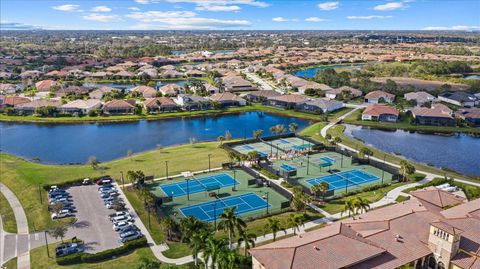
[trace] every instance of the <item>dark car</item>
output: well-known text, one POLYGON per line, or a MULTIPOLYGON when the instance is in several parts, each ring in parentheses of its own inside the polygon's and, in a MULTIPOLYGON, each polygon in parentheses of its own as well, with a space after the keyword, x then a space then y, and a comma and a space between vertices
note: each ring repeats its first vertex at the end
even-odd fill
POLYGON ((84 246, 76 243, 61 243, 63 244, 59 244, 56 248, 56 256, 59 257, 81 252, 84 252, 84 246))

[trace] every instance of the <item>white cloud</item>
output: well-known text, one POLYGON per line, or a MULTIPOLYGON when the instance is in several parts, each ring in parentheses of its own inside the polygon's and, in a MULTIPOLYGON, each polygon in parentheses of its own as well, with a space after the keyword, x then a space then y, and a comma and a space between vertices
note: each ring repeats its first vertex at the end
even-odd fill
POLYGON ((385 19, 392 18, 392 16, 381 16, 375 15, 371 15, 369 16, 348 16, 347 19, 354 20, 363 20, 380 19, 385 19))
POLYGON ((456 26, 431 26, 423 28, 422 30, 441 31, 471 31, 480 30, 480 26, 472 26, 458 25, 456 26))
POLYGON ((318 17, 308 17, 310 18, 306 18, 305 21, 310 22, 321 22, 326 20, 318 17))
POLYGON ((56 10, 61 11, 69 12, 78 11, 79 5, 71 4, 64 4, 66 5, 53 6, 52 9, 56 10))
POLYGON ((247 27, 252 24, 247 20, 231 20, 208 18, 197 17, 197 14, 191 11, 148 11, 146 12, 136 12, 126 15, 126 17, 140 21, 141 23, 134 26, 133 29, 141 29, 145 30, 150 29, 156 29, 160 30, 163 29, 194 30, 210 30, 240 27, 247 27))
POLYGON ((375 6, 373 9, 379 11, 389 11, 405 7, 404 3, 402 2, 392 2, 384 4, 375 6))
POLYGON ((7 30, 29 30, 42 29, 40 26, 27 24, 14 22, 2 21, 0 23, 0 29, 7 30))
POLYGON ((339 2, 326 2, 318 4, 318 7, 322 10, 333 10, 338 8, 339 6, 339 2))
POLYGON ((102 22, 104 23, 118 21, 120 20, 119 16, 115 15, 108 15, 96 13, 92 13, 90 14, 89 14, 82 16, 83 19, 93 21, 102 22))
POLYGON ((213 11, 215 12, 220 11, 237 11, 241 9, 239 6, 233 5, 200 5, 196 7, 196 10, 200 10, 213 11))
POLYGON ((136 11, 140 11, 140 8, 136 7, 128 7, 129 10, 136 11))
POLYGON ((112 9, 106 6, 97 6, 93 8, 92 11, 93 12, 110 12, 112 9))
POLYGON ((271 21, 278 22, 294 22, 299 20, 296 19, 289 19, 282 17, 276 17, 271 19, 273 20, 271 21))
POLYGON ((145 4, 145 5, 147 4, 161 2, 158 0, 136 0, 134 1, 140 4, 145 4))

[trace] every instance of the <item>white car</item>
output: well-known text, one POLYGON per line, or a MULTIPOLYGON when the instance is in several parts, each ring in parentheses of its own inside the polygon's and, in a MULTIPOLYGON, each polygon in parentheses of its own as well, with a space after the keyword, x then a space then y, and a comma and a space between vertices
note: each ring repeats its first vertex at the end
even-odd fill
POLYGON ((114 223, 123 222, 133 222, 133 220, 131 216, 129 215, 123 215, 121 216, 114 217, 110 220, 114 223))
POLYGON ((113 230, 115 231, 119 231, 121 229, 126 227, 130 225, 129 223, 125 221, 120 221, 122 222, 118 222, 113 225, 113 230))
POLYGON ((52 220, 55 219, 63 218, 73 216, 75 215, 69 210, 61 210, 58 214, 56 213, 52 213, 51 216, 52 220))
POLYGON ((116 212, 110 215, 109 214, 110 220, 111 220, 116 217, 125 216, 130 216, 130 214, 128 212, 124 211, 118 211, 120 212, 116 212))

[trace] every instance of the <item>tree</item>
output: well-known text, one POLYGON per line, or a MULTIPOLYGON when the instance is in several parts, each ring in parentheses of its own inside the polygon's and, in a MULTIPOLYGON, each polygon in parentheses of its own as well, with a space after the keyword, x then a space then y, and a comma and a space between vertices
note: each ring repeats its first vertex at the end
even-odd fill
POLYGON ((258 129, 253 131, 253 135, 254 139, 259 139, 261 134, 263 133, 263 130, 262 129, 258 129))
POLYGON ((127 157, 131 157, 133 154, 133 152, 130 148, 127 152, 127 157))
POLYGON ((414 165, 409 162, 405 160, 401 160, 403 161, 400 161, 400 172, 402 176, 403 181, 407 181, 409 176, 415 173, 416 170, 414 165))
POLYGON ((312 199, 310 195, 306 194, 300 187, 295 187, 293 190, 293 196, 291 202, 291 207, 296 211, 303 211, 306 209, 306 205, 311 202, 312 199))
POLYGON ((95 156, 90 156, 88 159, 87 163, 92 166, 93 170, 94 169, 98 168, 99 162, 95 156))
POLYGON ((339 137, 335 137, 334 140, 335 144, 338 144, 342 142, 342 139, 339 137))
POLYGON ((313 193, 315 198, 316 198, 319 193, 321 194, 323 200, 323 197, 325 194, 329 189, 329 184, 323 180, 320 184, 316 185, 314 185, 311 189, 313 193))
POLYGON ((255 161, 258 164, 260 161, 260 155, 258 151, 250 151, 249 153, 248 151, 246 158, 247 156, 247 160, 251 161, 255 161))
POLYGON ((284 231, 285 235, 286 234, 286 230, 283 226, 278 218, 274 217, 271 217, 267 219, 267 223, 265 225, 264 234, 265 236, 268 232, 272 233, 274 243, 276 240, 276 236, 279 231, 284 231))
POLYGON ((248 254, 248 249, 255 247, 255 241, 257 237, 256 236, 254 233, 250 233, 246 231, 242 230, 239 233, 239 234, 237 243, 239 247, 243 242, 244 246, 244 255, 247 256, 248 254))
POLYGON ((160 268, 161 263, 155 260, 146 258, 147 257, 141 257, 139 261, 135 268, 138 269, 156 269, 160 268))
POLYGON ((306 219, 304 214, 297 214, 291 213, 287 220, 287 221, 290 227, 291 225, 292 229, 293 227, 294 235, 296 235, 296 231, 300 232, 300 228, 299 227, 304 225, 306 219))
POLYGON ((59 202, 56 203, 55 203, 51 206, 51 210, 58 215, 61 210, 63 210, 64 206, 64 204, 59 202))
POLYGON ((187 217, 189 218, 183 218, 180 222, 180 228, 182 236, 182 241, 185 242, 190 242, 194 234, 198 233, 198 232, 207 230, 206 224, 202 222, 198 219, 192 216, 187 217))
POLYGON ((131 183, 134 187, 137 186, 142 186, 144 182, 145 178, 144 172, 140 170, 134 171, 132 170, 128 170, 126 176, 127 178, 131 183))
POLYGON ((330 140, 332 138, 331 134, 326 134, 325 138, 328 140, 330 140))
POLYGON ((226 231, 228 231, 229 237, 229 248, 232 249, 233 239, 233 238, 235 234, 235 230, 242 231, 246 226, 246 224, 242 219, 238 218, 235 212, 237 208, 236 206, 226 209, 221 213, 219 217, 220 219, 218 225, 218 230, 222 229, 226 231))
POLYGON ((356 210, 353 198, 345 201, 343 209, 341 213, 342 216, 344 213, 348 213, 349 218, 350 216, 355 214, 356 210))
POLYGON ((190 238, 189 247, 190 247, 192 251, 192 255, 194 259, 195 266, 198 266, 198 254, 199 254, 201 250, 205 248, 206 241, 209 236, 211 236, 211 234, 205 230, 201 230, 197 232, 193 234, 194 235, 190 238))
POLYGON ((62 243, 64 238, 67 231, 68 231, 68 227, 67 226, 62 224, 58 224, 47 231, 48 234, 56 239, 61 238, 62 243))
POLYGON ((360 157, 363 159, 365 159, 366 156, 368 159, 373 155, 373 151, 370 149, 366 147, 362 147, 359 152, 360 157))
POLYGON ((294 123, 290 123, 289 126, 289 130, 293 133, 295 133, 298 128, 298 124, 294 123))
POLYGON ((218 239, 213 236, 209 236, 206 241, 205 248, 204 247, 203 257, 205 264, 205 268, 208 268, 208 264, 211 258, 212 265, 212 269, 216 267, 219 257, 223 255, 223 252, 228 251, 227 245, 227 241, 223 238, 218 239))
POLYGON ((218 264, 219 268, 226 269, 233 269, 238 268, 238 264, 240 260, 239 255, 237 251, 231 250, 224 248, 219 254, 218 260, 218 264))
POLYGON ((361 197, 356 197, 353 203, 357 214, 359 213, 366 212, 370 209, 370 203, 368 200, 361 197))
POLYGON ((225 137, 223 136, 219 136, 218 138, 217 136, 217 141, 221 142, 220 143, 221 146, 225 140, 225 137))

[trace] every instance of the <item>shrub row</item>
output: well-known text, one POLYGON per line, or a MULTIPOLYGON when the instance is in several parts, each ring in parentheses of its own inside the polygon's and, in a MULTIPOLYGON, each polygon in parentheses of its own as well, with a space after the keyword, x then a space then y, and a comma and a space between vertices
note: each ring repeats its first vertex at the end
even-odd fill
MULTIPOLYGON (((71 186, 77 186, 82 184, 85 178, 81 178, 79 179, 74 179, 65 181, 60 183, 54 184, 46 184, 42 186, 44 190, 48 191, 49 189, 50 191, 51 186, 56 186, 59 188, 63 188, 71 186)), ((93 177, 89 177, 92 183, 93 183, 102 178, 109 177, 108 175, 104 175, 104 176, 93 177)))
POLYGON ((89 263, 98 262, 111 259, 117 256, 123 255, 133 251, 138 248, 146 247, 148 245, 145 237, 143 237, 138 239, 127 242, 120 247, 114 249, 110 249, 100 252, 94 254, 86 253, 78 253, 62 257, 57 258, 56 261, 58 265, 68 265, 82 263, 89 263))

